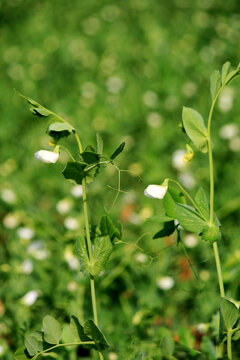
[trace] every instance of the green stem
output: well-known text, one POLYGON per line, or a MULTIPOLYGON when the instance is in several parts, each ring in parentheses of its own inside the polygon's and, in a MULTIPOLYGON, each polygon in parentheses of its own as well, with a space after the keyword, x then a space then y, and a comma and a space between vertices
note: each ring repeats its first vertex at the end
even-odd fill
MULTIPOLYGON (((217 99, 222 89, 221 87, 218 93, 212 103, 209 114, 208 121, 208 144, 209 162, 209 166, 210 188, 210 225, 212 225, 214 221, 214 176, 213 161, 213 157, 211 139, 211 124, 214 107, 217 99)), ((217 242, 213 242, 213 247, 216 265, 220 292, 221 297, 225 296, 223 280, 221 268, 220 258, 219 255, 217 242)))
POLYGON ((227 331, 227 350, 228 360, 232 360, 232 348, 231 343, 232 333, 232 329, 231 329, 227 331))
MULTIPOLYGON (((83 206, 84 218, 86 233, 87 244, 90 262, 92 263, 93 258, 92 241, 91 243, 88 215, 87 201, 86 188, 86 182, 84 178, 82 181, 82 190, 83 206)), ((98 326, 98 321, 97 306, 96 302, 95 285, 95 281, 93 276, 90 277, 91 298, 92 300, 93 316, 96 326, 98 326)), ((79 137, 77 133, 74 133, 75 137, 78 144, 80 155, 83 151, 83 150, 81 142, 79 137)), ((99 358, 102 360, 104 359, 102 354, 99 349, 99 358)))
POLYGON ((61 344, 57 344, 51 347, 36 354, 33 358, 35 360, 36 360, 38 356, 50 351, 56 348, 64 346, 68 346, 81 345, 86 345, 95 344, 95 342, 93 341, 87 341, 85 342, 77 342, 61 344))

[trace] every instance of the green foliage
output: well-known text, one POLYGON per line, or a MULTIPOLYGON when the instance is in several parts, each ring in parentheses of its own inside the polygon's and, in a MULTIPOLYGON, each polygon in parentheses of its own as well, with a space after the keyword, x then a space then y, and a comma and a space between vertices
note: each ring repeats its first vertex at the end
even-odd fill
POLYGON ((110 157, 111 160, 113 160, 123 151, 125 146, 125 142, 124 142, 119 145, 119 146, 110 157))
POLYGON ((100 237, 96 238, 94 246, 93 256, 90 273, 93 276, 98 276, 103 269, 104 269, 107 262, 112 252, 112 244, 108 236, 104 236, 106 237, 100 237))
POLYGON ((195 201, 202 216, 203 217, 207 220, 209 219, 209 204, 208 199, 204 190, 202 187, 200 187, 197 192, 195 197, 195 201))
POLYGON ((220 306, 220 310, 222 318, 223 318, 224 324, 227 330, 231 330, 234 326, 238 318, 239 314, 238 308, 232 302, 225 298, 221 298, 220 306))
POLYGON ((174 222, 173 220, 171 221, 164 222, 163 227, 163 229, 162 229, 156 233, 153 237, 153 239, 161 238, 166 236, 170 236, 175 231, 176 227, 174 222))
POLYGON ((111 219, 107 215, 103 215, 100 222, 100 227, 101 235, 104 236, 109 236, 110 239, 112 243, 114 243, 119 240, 121 240, 122 236, 121 224, 118 222, 117 226, 114 225, 111 219))
POLYGON ((79 258, 80 264, 80 269, 82 272, 91 273, 91 265, 87 249, 86 245, 86 241, 84 237, 83 236, 79 236, 76 242, 76 247, 79 258))
POLYGON ((204 123, 204 121, 201 115, 195 110, 187 107, 183 107, 182 117, 185 130, 187 134, 192 141, 201 151, 206 152, 207 150, 207 146, 208 136, 207 129, 204 123))
POLYGON ((59 343, 62 333, 62 329, 61 325, 56 319, 49 315, 46 315, 43 320, 43 324, 44 338, 45 341, 50 344, 55 344, 59 343))
POLYGON ((96 344, 97 348, 99 348, 102 350, 109 347, 109 345, 103 333, 102 332, 96 325, 92 320, 89 320, 85 323, 84 328, 84 332, 86 335, 91 337, 92 339, 96 344))
POLYGON ((212 100, 214 100, 218 94, 219 91, 221 86, 221 76, 219 71, 217 70, 215 70, 212 74, 210 80, 210 90, 212 98, 212 100))
POLYGON ((73 127, 70 125, 66 123, 62 122, 55 122, 51 123, 48 129, 48 134, 57 141, 61 138, 66 137, 68 137, 71 133, 75 131, 73 127))

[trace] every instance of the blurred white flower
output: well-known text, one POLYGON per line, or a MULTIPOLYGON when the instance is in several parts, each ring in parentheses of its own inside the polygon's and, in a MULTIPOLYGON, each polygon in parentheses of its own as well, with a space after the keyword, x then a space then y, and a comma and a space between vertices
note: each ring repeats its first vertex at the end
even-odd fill
POLYGON ((235 152, 236 152, 240 151, 240 137, 236 137, 236 138, 231 139, 229 143, 229 147, 230 149, 231 150, 235 152))
POLYGON ((231 139, 237 136, 239 132, 239 130, 237 124, 231 123, 233 124, 227 124, 221 127, 219 133, 221 138, 226 139, 231 139))
POLYGON ((0 346, 0 354, 1 356, 4 352, 4 348, 1 344, 0 346))
POLYGON ((39 240, 31 242, 27 249, 28 253, 29 254, 38 260, 42 260, 46 259, 49 255, 50 254, 49 250, 45 248, 44 244, 39 240))
POLYGON ((227 111, 231 110, 233 103, 233 98, 234 92, 233 94, 233 89, 229 88, 226 88, 226 90, 225 88, 221 94, 220 93, 218 105, 220 110, 223 112, 229 112, 227 111))
POLYGON ((37 151, 34 155, 37 159, 45 163, 56 163, 59 157, 59 152, 56 152, 44 150, 37 151))
POLYGON ((82 197, 82 185, 78 185, 74 186, 71 190, 71 194, 75 197, 78 198, 82 197))
POLYGON ((24 305, 28 306, 32 306, 35 302, 37 299, 39 295, 39 290, 32 290, 28 292, 22 297, 21 301, 24 305))
POLYGON ((151 112, 148 116, 146 121, 149 126, 153 128, 157 128, 161 125, 163 120, 162 119, 162 118, 160 114, 156 112, 151 112))
POLYGON ((12 229, 16 228, 19 224, 19 220, 18 216, 14 214, 8 213, 3 219, 3 224, 6 228, 11 229, 12 229))
POLYGON ((26 259, 21 265, 21 269, 24 274, 28 274, 32 273, 33 269, 33 264, 31 259, 26 259))
POLYGON ((64 199, 63 199, 58 202, 56 206, 57 211, 61 214, 65 214, 69 212, 72 208, 73 204, 71 199, 66 199, 68 198, 64 199))
POLYGON ((185 151, 183 150, 177 150, 173 153, 172 158, 172 163, 173 167, 179 170, 180 170, 186 167, 186 162, 184 160, 185 151))
POLYGON ((109 92, 116 94, 120 92, 123 86, 123 80, 121 78, 117 77, 110 77, 107 81, 107 87, 109 92))
POLYGON ((197 329, 199 333, 203 334, 207 332, 209 328, 209 324, 200 323, 197 325, 197 329))
POLYGON ((168 187, 166 184, 166 186, 160 185, 148 185, 146 189, 144 191, 144 195, 150 198, 163 199, 167 191, 168 187))
POLYGON ((68 290, 72 292, 77 290, 78 286, 76 282, 74 281, 70 281, 72 282, 69 282, 67 286, 68 290))
POLYGON ((72 270, 78 270, 79 268, 79 262, 77 256, 74 255, 71 248, 67 247, 64 253, 64 257, 69 266, 72 270))
POLYGON ((197 85, 193 82, 187 82, 183 85, 182 90, 183 94, 188 97, 191 97, 195 95, 197 89, 197 85))
POLYGON ((175 283, 173 278, 169 276, 165 276, 163 277, 159 277, 156 282, 158 287, 163 290, 167 290, 171 289, 174 285, 175 283))
POLYGON ((179 178, 180 181, 183 185, 185 187, 188 189, 190 189, 194 188, 194 187, 196 183, 196 181, 192 174, 188 172, 182 172, 184 173, 180 173, 179 178))
POLYGON ((193 234, 188 234, 184 237, 184 241, 185 245, 189 248, 192 248, 196 246, 198 242, 198 238, 193 234))
POLYGON ((16 196, 14 192, 10 189, 2 189, 1 193, 1 197, 3 201, 9 204, 14 204, 16 201, 16 196))
POLYGON ((33 238, 35 234, 34 230, 30 228, 26 227, 20 227, 17 231, 17 233, 20 238, 25 240, 29 240, 33 238))
POLYGON ((144 104, 148 106, 149 107, 155 107, 157 104, 158 100, 158 96, 155 92, 151 91, 146 91, 143 95, 142 99, 144 104))
POLYGON ((142 253, 141 254, 140 252, 135 255, 135 260, 140 263, 146 263, 148 259, 146 254, 142 253))
POLYGON ((111 360, 117 360, 118 359, 118 355, 114 352, 110 352, 108 355, 108 359, 111 360))
POLYGON ((72 217, 67 217, 64 221, 64 226, 69 230, 75 230, 79 227, 79 223, 78 220, 72 217))

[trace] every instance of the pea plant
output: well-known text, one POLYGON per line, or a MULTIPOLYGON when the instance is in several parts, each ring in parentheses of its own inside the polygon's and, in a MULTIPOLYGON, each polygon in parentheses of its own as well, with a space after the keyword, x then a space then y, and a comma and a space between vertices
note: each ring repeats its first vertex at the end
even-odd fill
MULTIPOLYGON (((212 246, 215 259, 220 292, 219 323, 220 321, 216 359, 224 357, 224 343, 227 342, 227 356, 229 360, 233 359, 232 354, 232 340, 237 341, 240 337, 240 318, 237 306, 225 296, 224 286, 221 268, 221 263, 219 255, 218 246, 221 240, 221 233, 220 229, 221 225, 214 211, 214 175, 211 126, 214 109, 218 98, 224 88, 233 80, 240 75, 240 63, 235 70, 230 70, 230 62, 226 62, 222 67, 222 71, 214 71, 211 76, 210 82, 211 104, 206 127, 203 117, 194 109, 187 107, 183 107, 181 128, 186 133, 189 138, 191 143, 200 151, 208 155, 209 167, 210 189, 210 198, 208 199, 203 187, 199 188, 194 198, 188 193, 178 181, 171 179, 165 179, 162 185, 149 185, 145 190, 145 195, 151 198, 163 199, 163 206, 166 214, 160 218, 164 226, 153 238, 158 238, 170 235, 176 231, 177 233, 178 242, 181 242, 181 235, 184 230, 198 234, 201 239, 208 242, 212 246)), ((187 152, 184 157, 185 162, 190 161, 194 155, 194 151, 188 142, 187 147, 187 152)))
POLYGON ((70 324, 72 332, 72 341, 68 343, 62 343, 62 326, 59 321, 50 315, 46 315, 43 319, 38 331, 34 331, 27 335, 24 342, 24 347, 18 349, 15 353, 15 360, 22 360, 30 359, 35 360, 43 356, 57 356, 54 352, 58 347, 76 346, 80 345, 90 349, 98 354, 99 359, 104 359, 103 351, 109 347, 106 337, 100 329, 98 323, 98 313, 95 286, 95 280, 104 269, 113 250, 114 245, 120 241, 122 236, 121 223, 114 224, 108 215, 103 215, 98 226, 92 225, 89 222, 86 185, 95 179, 101 167, 112 165, 120 172, 114 161, 117 156, 124 150, 125 143, 121 143, 119 147, 114 151, 110 157, 103 156, 103 142, 101 136, 97 134, 96 148, 90 145, 84 149, 77 131, 72 125, 60 116, 28 97, 21 95, 27 102, 30 106, 31 112, 36 116, 47 120, 47 133, 50 137, 49 145, 54 147, 53 151, 45 150, 41 150, 35 153, 35 157, 43 162, 52 164, 57 162, 59 157, 60 151, 66 151, 70 159, 67 163, 62 173, 65 179, 82 186, 82 195, 84 219, 85 228, 81 236, 77 239, 76 244, 77 251, 80 263, 80 269, 83 274, 89 278, 90 284, 93 319, 87 320, 83 325, 75 315, 71 315, 70 324), (59 143, 61 139, 70 136, 74 136, 79 153, 76 159, 69 149, 59 143))

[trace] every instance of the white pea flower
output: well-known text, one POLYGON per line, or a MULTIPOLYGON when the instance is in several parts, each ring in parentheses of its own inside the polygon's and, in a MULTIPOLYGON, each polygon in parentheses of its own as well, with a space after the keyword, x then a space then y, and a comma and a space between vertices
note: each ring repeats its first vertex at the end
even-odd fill
POLYGON ((28 306, 32 306, 35 302, 37 299, 39 295, 39 291, 37 290, 32 290, 28 292, 22 297, 21 301, 24 305, 28 306))
POLYGON ((168 189, 168 185, 165 185, 163 182, 163 185, 154 185, 152 184, 147 186, 147 187, 144 191, 144 195, 150 198, 163 199, 168 189))
POLYGON ((64 225, 68 230, 72 230, 73 231, 78 229, 79 225, 79 224, 78 220, 72 217, 67 217, 64 221, 64 225))
POLYGON ((28 259, 26 259, 21 265, 21 271, 25 274, 31 274, 33 270, 33 264, 32 260, 28 259))
POLYGON ((34 154, 35 157, 39 160, 45 163, 56 163, 59 157, 59 146, 56 146, 55 150, 54 151, 42 150, 39 151, 34 154))
POLYGON ((169 290, 173 287, 175 283, 173 278, 169 276, 166 276, 158 278, 156 282, 158 287, 163 290, 169 290))
POLYGON ((34 237, 35 233, 33 229, 26 227, 20 227, 17 231, 18 236, 22 239, 26 240, 30 240, 34 237))
POLYGON ((82 197, 82 185, 78 185, 74 186, 71 190, 71 194, 75 197, 78 198, 82 197))

